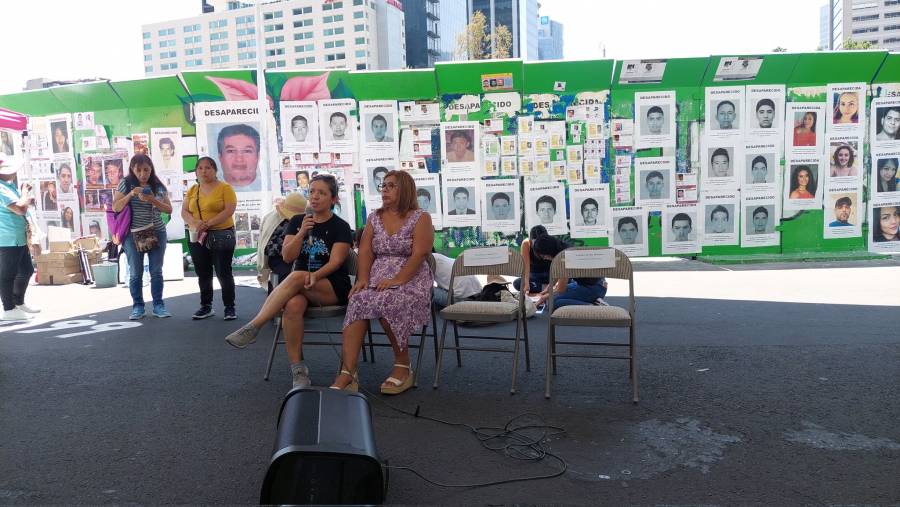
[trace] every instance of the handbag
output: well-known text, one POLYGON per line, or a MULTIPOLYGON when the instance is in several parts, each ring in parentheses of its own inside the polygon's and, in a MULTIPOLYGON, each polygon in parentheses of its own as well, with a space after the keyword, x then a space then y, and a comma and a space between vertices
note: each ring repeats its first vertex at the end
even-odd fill
POLYGON ((106 216, 108 227, 112 242, 116 245, 122 245, 130 229, 132 218, 132 211, 129 203, 118 212, 114 212, 111 207, 106 210, 106 216))
MULTIPOLYGON (((234 250, 236 245, 236 240, 234 228, 220 230, 212 230, 208 229, 199 234, 196 241, 212 251, 223 251, 234 250)), ((200 188, 198 183, 197 188, 197 208, 201 220, 203 220, 199 197, 200 197, 200 188)))
POLYGON ((159 238, 156 230, 154 224, 149 224, 149 225, 136 229, 131 230, 136 249, 139 253, 145 253, 155 248, 159 245, 159 238))

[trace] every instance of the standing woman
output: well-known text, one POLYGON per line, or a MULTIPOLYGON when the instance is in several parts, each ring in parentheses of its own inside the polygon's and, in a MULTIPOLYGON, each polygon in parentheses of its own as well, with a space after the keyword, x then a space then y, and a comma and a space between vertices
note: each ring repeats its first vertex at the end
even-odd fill
POLYGON ((131 160, 127 177, 120 182, 114 195, 113 210, 118 212, 130 205, 132 215, 131 229, 123 244, 129 265, 129 287, 133 303, 130 319, 137 320, 144 317, 145 311, 142 287, 143 261, 144 254, 148 254, 153 306, 152 314, 159 318, 171 317, 163 301, 163 280, 162 269, 167 239, 165 227, 159 212, 172 213, 172 207, 166 189, 155 173, 151 158, 144 154, 136 154, 131 160))
MULTIPOLYGON (((8 165, 4 160, 0 166, 0 300, 4 306, 0 321, 23 321, 31 319, 40 311, 29 307, 24 303, 25 293, 34 270, 29 245, 31 241, 27 216, 30 207, 34 205, 31 185, 24 182, 21 194, 15 184, 17 167, 8 165)), ((36 254, 40 251, 38 246, 36 254)))
POLYGON ((236 320, 235 303, 235 284, 232 271, 233 254, 236 246, 233 216, 236 208, 237 200, 235 192, 231 185, 217 179, 217 165, 211 157, 200 157, 195 167, 198 182, 187 191, 181 213, 192 232, 188 246, 197 274, 201 297, 201 307, 193 314, 192 319, 204 319, 215 314, 212 308, 213 296, 212 276, 214 271, 220 284, 224 308, 224 320, 236 320))
POLYGON ((381 187, 382 207, 369 215, 359 250, 358 276, 351 291, 343 331, 342 364, 331 388, 354 391, 358 389, 357 367, 360 350, 371 319, 378 319, 391 343, 395 358, 391 374, 381 385, 382 394, 399 394, 410 388, 413 382, 407 338, 417 329, 429 322, 433 276, 426 260, 433 246, 434 232, 429 212, 418 208, 415 183, 406 171, 389 171, 385 177, 381 187))

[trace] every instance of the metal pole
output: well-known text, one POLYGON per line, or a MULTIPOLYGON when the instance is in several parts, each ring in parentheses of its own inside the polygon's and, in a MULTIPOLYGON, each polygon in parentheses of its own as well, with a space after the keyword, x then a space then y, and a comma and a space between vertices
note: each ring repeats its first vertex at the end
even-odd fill
POLYGON ((263 38, 261 1, 257 1, 255 5, 255 14, 254 25, 256 29, 256 56, 257 78, 257 97, 260 132, 260 149, 259 164, 261 168, 264 195, 261 212, 264 214, 268 212, 272 201, 269 197, 272 185, 270 179, 271 173, 269 165, 269 124, 268 103, 266 91, 263 38))

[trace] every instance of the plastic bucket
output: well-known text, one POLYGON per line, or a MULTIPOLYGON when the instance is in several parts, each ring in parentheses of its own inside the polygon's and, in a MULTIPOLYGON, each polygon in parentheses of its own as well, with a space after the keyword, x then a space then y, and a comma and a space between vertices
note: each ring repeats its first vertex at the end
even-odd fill
POLYGON ((109 262, 103 262, 105 263, 91 265, 96 288, 103 288, 114 287, 117 285, 118 277, 118 264, 109 262))

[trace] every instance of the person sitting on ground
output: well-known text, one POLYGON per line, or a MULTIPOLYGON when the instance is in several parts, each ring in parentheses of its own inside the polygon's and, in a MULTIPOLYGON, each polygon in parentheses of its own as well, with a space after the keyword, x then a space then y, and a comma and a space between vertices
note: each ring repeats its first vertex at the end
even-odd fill
POLYGON ((309 305, 319 306, 346 305, 351 287, 349 274, 344 264, 352 243, 352 233, 348 223, 333 213, 332 209, 338 198, 338 186, 334 175, 322 174, 311 179, 308 206, 311 213, 294 215, 286 231, 282 251, 283 261, 294 264, 294 271, 273 290, 254 319, 226 337, 226 342, 237 348, 243 348, 254 342, 259 331, 264 324, 276 316, 284 307, 283 324, 294 387, 307 387, 311 384, 308 367, 300 361, 304 326, 303 315, 309 305))
POLYGON ((414 375, 411 366, 408 345, 408 336, 431 320, 430 294, 434 279, 426 261, 434 242, 434 230, 429 212, 418 208, 415 183, 410 175, 403 171, 389 171, 381 188, 382 207, 368 215, 360 248, 358 276, 352 290, 344 322, 342 359, 339 373, 330 388, 354 391, 358 389, 357 365, 361 346, 371 319, 378 319, 391 343, 395 356, 393 370, 381 386, 382 394, 399 394, 412 387, 414 375))
POLYGON ((533 249, 534 241, 539 237, 548 235, 546 227, 538 225, 531 228, 528 239, 523 240, 520 249, 524 262, 524 279, 518 279, 514 280, 513 285, 515 289, 521 291, 524 287, 529 295, 541 293, 549 282, 549 275, 550 261, 544 259, 536 255, 533 249))
MULTIPOLYGON (((573 278, 567 281, 560 279, 553 286, 554 299, 553 304, 554 308, 572 305, 606 305, 603 299, 607 291, 607 281, 603 278, 585 278, 573 278)), ((532 248, 537 256, 550 262, 561 252, 568 248, 568 244, 550 235, 543 235, 536 239, 532 248)), ((539 305, 545 302, 549 295, 549 290, 542 293, 537 303, 539 305)))
POLYGON ((261 286, 267 286, 270 293, 274 288, 269 279, 273 272, 277 277, 277 283, 283 281, 292 271, 292 263, 285 262, 282 256, 282 249, 286 231, 292 218, 297 215, 303 214, 307 204, 306 197, 295 191, 275 204, 273 210, 263 217, 260 233, 257 256, 257 264, 258 280, 261 286))

